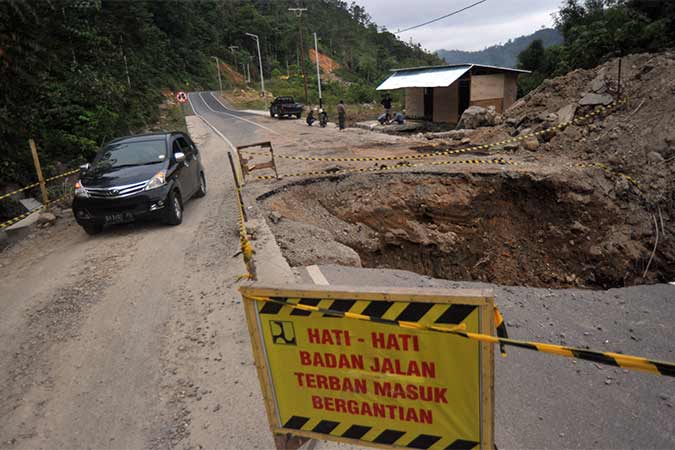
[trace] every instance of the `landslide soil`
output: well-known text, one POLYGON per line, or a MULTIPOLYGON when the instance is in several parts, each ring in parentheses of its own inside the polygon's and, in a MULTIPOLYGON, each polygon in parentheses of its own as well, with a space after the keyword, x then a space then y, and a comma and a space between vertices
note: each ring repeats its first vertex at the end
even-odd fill
MULTIPOLYGON (((651 253, 654 228, 648 213, 639 207, 639 199, 618 195, 612 183, 579 172, 573 180, 567 175, 504 174, 406 173, 350 176, 288 186, 260 198, 265 208, 274 211, 270 224, 290 265, 340 262, 345 265, 402 269, 437 278, 495 282, 500 284, 557 287, 579 286, 608 288, 643 282, 642 275, 651 253)), ((650 264, 647 281, 670 280, 675 274, 673 241, 663 238, 650 264)))
POLYGON ((275 189, 259 198, 265 207, 284 217, 271 225, 290 264, 335 263, 356 266, 400 268, 442 278, 552 287, 578 286, 608 287, 672 280, 675 263, 673 215, 675 207, 675 52, 631 55, 622 59, 621 87, 617 82, 618 58, 593 69, 575 71, 547 81, 509 108, 494 126, 467 130, 454 138, 418 135, 409 141, 411 150, 428 152, 496 142, 538 131, 549 130, 528 141, 493 147, 483 156, 504 155, 520 165, 502 169, 503 175, 490 175, 482 167, 468 166, 437 167, 447 174, 398 174, 338 177, 316 182, 307 180, 275 189), (624 103, 606 112, 558 130, 553 127, 566 120, 565 109, 577 119, 593 111, 596 106, 580 101, 590 93, 614 100, 625 99, 624 103), (426 137, 426 144, 419 146, 417 141, 426 137), (588 167, 598 163, 607 168, 588 167), (638 189, 627 177, 637 181, 638 189))

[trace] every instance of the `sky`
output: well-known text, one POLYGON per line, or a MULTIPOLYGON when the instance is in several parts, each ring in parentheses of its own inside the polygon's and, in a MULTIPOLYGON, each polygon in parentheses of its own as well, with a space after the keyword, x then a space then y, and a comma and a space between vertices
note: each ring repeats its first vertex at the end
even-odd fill
MULTIPOLYGON (((426 26, 398 34, 402 40, 407 41, 411 38, 428 50, 451 49, 474 51, 524 35, 530 34, 542 27, 551 27, 553 23, 552 13, 556 12, 563 0, 488 0, 483 3, 458 14, 426 26)), ((419 24, 472 4, 478 0, 356 0, 357 3, 366 8, 372 19, 379 26, 385 26, 392 32, 419 24)))

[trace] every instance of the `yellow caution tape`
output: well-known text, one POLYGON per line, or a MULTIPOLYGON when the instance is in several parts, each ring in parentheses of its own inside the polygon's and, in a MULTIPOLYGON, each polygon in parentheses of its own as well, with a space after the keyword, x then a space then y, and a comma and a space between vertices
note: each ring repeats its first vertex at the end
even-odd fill
POLYGON ((639 182, 634 178, 628 175, 613 170, 606 165, 602 163, 596 162, 591 163, 581 163, 575 164, 575 167, 584 168, 598 168, 610 175, 623 178, 634 186, 640 191, 641 191, 639 182))
MULTIPOLYGON (((295 160, 312 161, 347 162, 366 162, 417 159, 431 158, 436 157, 460 154, 474 151, 487 150, 507 144, 521 141, 531 137, 542 135, 550 132, 563 129, 571 125, 580 123, 601 113, 606 112, 627 102, 627 98, 616 101, 607 106, 600 106, 590 113, 576 118, 570 121, 561 123, 547 129, 534 132, 493 143, 480 145, 459 149, 436 152, 431 152, 393 156, 371 157, 333 157, 311 156, 289 155, 275 155, 276 158, 295 160)), ((440 144, 429 144, 432 146, 437 146, 440 144)))
POLYGON ((44 209, 48 206, 52 204, 56 203, 62 200, 72 194, 68 193, 56 199, 48 202, 46 205, 42 205, 32 210, 15 217, 0 224, 0 229, 5 228, 14 224, 27 217, 44 209))
MULTIPOLYGON (((334 176, 353 173, 362 173, 379 172, 404 168, 408 168, 421 166, 423 164, 406 164, 402 163, 391 166, 364 168, 347 169, 332 171, 313 171, 297 173, 282 175, 278 177, 270 175, 266 176, 257 176, 253 178, 256 180, 274 180, 295 177, 320 176, 334 176)), ((515 162, 501 158, 494 159, 451 160, 430 163, 430 165, 444 165, 467 164, 485 165, 489 164, 508 165, 516 165, 515 162)))
POLYGON ((447 333, 486 343, 512 346, 545 353, 591 361, 601 364, 619 367, 632 370, 642 371, 665 376, 675 377, 675 363, 656 360, 610 352, 603 352, 551 344, 528 341, 524 341, 464 331, 465 327, 461 324, 455 327, 445 327, 393 320, 334 310, 303 304, 294 304, 277 298, 259 297, 245 297, 246 300, 268 302, 279 304, 292 308, 312 312, 318 312, 329 316, 376 322, 405 328, 413 328, 435 332, 447 333))
POLYGON ((238 220, 239 224, 240 244, 241 251, 243 256, 245 265, 247 270, 247 274, 239 277, 239 279, 245 278, 248 279, 255 280, 257 276, 255 263, 253 257, 254 251, 249 239, 245 223, 244 212, 244 207, 240 188, 237 188, 237 200, 239 216, 238 220))
MULTIPOLYGON (((0 196, 0 200, 7 198, 16 194, 36 187, 41 183, 37 182, 32 184, 28 185, 14 191, 1 195, 0 196)), ((43 181, 47 182, 71 175, 75 173, 79 172, 79 169, 75 169, 52 177, 47 178, 43 181)))
POLYGON ((39 186, 40 182, 36 182, 36 183, 31 184, 14 191, 4 194, 0 196, 0 200, 1 200, 16 194, 33 188, 39 186))

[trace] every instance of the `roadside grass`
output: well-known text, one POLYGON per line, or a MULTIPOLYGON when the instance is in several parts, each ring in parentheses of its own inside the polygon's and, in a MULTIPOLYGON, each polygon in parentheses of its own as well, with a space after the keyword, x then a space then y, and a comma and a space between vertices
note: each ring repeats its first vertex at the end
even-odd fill
POLYGON ((160 108, 160 116, 158 122, 149 131, 178 131, 187 133, 187 126, 185 120, 185 106, 177 103, 163 103, 160 108))

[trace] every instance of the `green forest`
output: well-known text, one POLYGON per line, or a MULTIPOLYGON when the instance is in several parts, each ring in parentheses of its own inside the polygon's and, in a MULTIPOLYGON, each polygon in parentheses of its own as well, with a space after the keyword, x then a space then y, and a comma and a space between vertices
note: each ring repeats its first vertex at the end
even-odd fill
POLYGON ((675 1, 635 0, 565 0, 556 16, 556 26, 563 36, 564 43, 545 48, 543 41, 535 40, 519 56, 519 68, 532 71, 532 74, 520 77, 519 84, 521 96, 539 85, 545 79, 561 75, 578 68, 591 68, 603 63, 609 59, 633 53, 661 51, 675 46, 675 1))
MULTIPOLYGON (((312 32, 317 32, 320 50, 343 65, 339 75, 353 84, 348 92, 354 101, 373 100, 375 83, 384 78, 390 68, 441 63, 437 57, 424 51, 420 46, 402 42, 392 34, 374 24, 362 6, 338 0, 318 0, 299 5, 297 1, 231 0, 196 1, 4 0, 0 4, 0 113, 1 168, 0 184, 26 184, 36 179, 27 142, 31 136, 37 141, 45 175, 49 176, 90 159, 102 143, 115 137, 150 129, 158 120, 163 91, 215 89, 217 84, 214 56, 241 70, 241 63, 250 61, 253 81, 258 79, 255 41, 244 33, 259 34, 265 78, 274 73, 286 73, 288 67, 297 67, 299 59, 299 26, 303 26, 306 50, 313 46, 312 32), (300 6, 309 10, 300 19, 287 9, 300 6)), ((308 73, 312 73, 311 61, 306 57, 308 73)))
MULTIPOLYGON (((163 91, 217 89, 214 56, 241 71, 242 64, 249 62, 254 84, 258 76, 255 41, 244 33, 259 34, 265 77, 274 79, 273 88, 281 87, 279 74, 300 73, 299 26, 304 30, 304 49, 313 47, 312 32, 318 33, 320 51, 343 65, 336 74, 347 83, 326 82, 325 93, 331 99, 340 97, 353 104, 376 100, 375 86, 395 67, 442 64, 441 59, 379 27, 359 5, 339 0, 317 0, 313 2, 253 0, 167 1, 54 0, 4 0, 0 2, 0 138, 0 187, 27 184, 36 180, 27 141, 31 137, 36 140, 46 177, 89 160, 102 143, 115 137, 157 127, 163 91), (300 6, 309 10, 299 18, 287 9, 300 6)), ((545 48, 541 41, 535 41, 518 56, 520 67, 534 72, 521 78, 520 91, 523 95, 549 77, 560 75, 576 68, 588 68, 616 56, 635 52, 656 51, 675 46, 675 2, 643 0, 566 0, 557 15, 556 24, 565 42, 545 48)), ((286 93, 298 94, 303 91, 297 75, 286 83, 286 93)), ((308 76, 313 77, 314 69, 308 56, 305 61, 308 76)), ((309 101, 317 101, 312 87, 309 101)))

